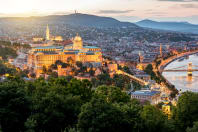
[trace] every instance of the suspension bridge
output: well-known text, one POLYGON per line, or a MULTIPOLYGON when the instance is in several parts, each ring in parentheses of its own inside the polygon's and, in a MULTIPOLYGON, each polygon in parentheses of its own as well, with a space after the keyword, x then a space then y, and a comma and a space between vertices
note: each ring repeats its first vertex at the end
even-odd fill
POLYGON ((198 71, 198 65, 193 65, 190 61, 190 63, 187 64, 189 65, 185 65, 177 67, 175 67, 170 69, 166 69, 162 71, 164 72, 187 72, 188 76, 192 76, 192 74, 194 71, 198 71))

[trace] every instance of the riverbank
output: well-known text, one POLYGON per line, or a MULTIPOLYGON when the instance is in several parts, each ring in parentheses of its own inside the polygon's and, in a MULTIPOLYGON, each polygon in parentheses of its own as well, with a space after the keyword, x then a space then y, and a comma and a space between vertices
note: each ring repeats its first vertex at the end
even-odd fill
MULTIPOLYGON (((176 60, 182 57, 195 54, 198 53, 198 49, 191 51, 183 52, 179 54, 171 56, 165 59, 161 58, 162 59, 158 58, 156 62, 153 63, 154 71, 157 76, 158 76, 161 81, 161 83, 167 87, 171 92, 171 97, 174 98, 177 93, 178 95, 178 91, 172 83, 170 82, 162 75, 163 71, 167 65, 176 60)), ((168 91, 167 93, 169 93, 168 91)))
POLYGON ((193 55, 194 54, 198 53, 198 49, 194 51, 183 52, 183 53, 172 56, 164 60, 162 60, 158 67, 158 71, 162 74, 162 73, 166 66, 172 62, 181 58, 185 56, 193 55))

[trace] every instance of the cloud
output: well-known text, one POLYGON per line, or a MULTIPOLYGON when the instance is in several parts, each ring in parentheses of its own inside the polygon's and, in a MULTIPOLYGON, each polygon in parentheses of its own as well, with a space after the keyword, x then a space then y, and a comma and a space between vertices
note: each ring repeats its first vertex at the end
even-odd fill
POLYGON ((198 2, 198 0, 156 0, 158 1, 162 1, 175 2, 198 2))
POLYGON ((152 9, 147 9, 144 11, 148 11, 149 12, 154 10, 152 9))
POLYGON ((154 11, 149 11, 145 13, 153 16, 166 16, 168 14, 166 12, 154 11))
POLYGON ((0 13, 0 17, 1 16, 7 15, 4 13, 0 13))
POLYGON ((198 8, 198 5, 194 4, 182 4, 179 6, 186 8, 198 8))
POLYGON ((101 10, 97 13, 102 14, 120 14, 129 13, 135 10, 101 10))

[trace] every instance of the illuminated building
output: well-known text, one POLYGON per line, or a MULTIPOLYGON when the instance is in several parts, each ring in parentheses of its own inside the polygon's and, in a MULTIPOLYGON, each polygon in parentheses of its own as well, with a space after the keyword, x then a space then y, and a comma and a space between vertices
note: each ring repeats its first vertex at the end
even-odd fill
POLYGON ((139 64, 135 67, 139 70, 143 71, 144 69, 143 63, 142 65, 141 63, 139 64))
MULTIPOLYGON (((50 30, 48 24, 46 28, 45 40, 48 41, 63 41, 63 40, 62 36, 53 36, 50 34, 50 30)), ((33 40, 33 42, 39 42, 44 40, 44 38, 40 37, 34 37, 33 40)))
MULTIPOLYGON (((93 46, 83 46, 83 42, 82 38, 78 35, 71 41, 74 43, 66 46, 54 46, 56 45, 46 46, 35 47, 29 52, 28 59, 28 64, 29 68, 33 68, 38 76, 40 74, 42 73, 43 66, 45 66, 48 68, 58 60, 62 61, 64 63, 71 63, 72 65, 79 61, 83 63, 87 63, 88 62, 93 64, 94 65, 101 65, 102 61, 102 56, 101 49, 97 47, 93 46)), ((61 72, 60 74, 61 68, 62 67, 59 67, 59 73, 61 76, 62 74, 61 72)), ((63 74, 64 75, 67 73, 64 71, 65 74, 63 74)), ((48 32, 48 31, 49 30, 45 31, 48 32)), ((48 35, 48 33, 45 34, 48 35)), ((48 38, 47 35, 46 38, 48 38)))
POLYGON ((158 91, 144 90, 138 90, 140 91, 136 91, 131 93, 131 98, 133 98, 137 99, 141 102, 149 101, 151 104, 158 104, 159 103, 161 99, 160 98, 160 92, 158 91))
POLYGON ((34 37, 33 40, 35 42, 39 42, 40 40, 40 42, 44 40, 42 37, 34 37))
POLYGON ((52 41, 63 41, 63 40, 62 36, 53 36, 49 39, 52 41))
POLYGON ((109 73, 110 77, 113 77, 114 75, 114 73, 115 75, 118 70, 118 65, 116 64, 107 64, 108 70, 109 68, 109 73))
POLYGON ((168 102, 163 102, 166 104, 162 105, 162 110, 164 114, 168 116, 169 120, 171 117, 171 109, 170 105, 167 104, 170 102, 166 101, 168 102))
POLYGON ((139 64, 135 67, 138 69, 142 71, 144 70, 144 67, 142 63, 144 59, 144 57, 141 53, 140 51, 139 53, 139 64))

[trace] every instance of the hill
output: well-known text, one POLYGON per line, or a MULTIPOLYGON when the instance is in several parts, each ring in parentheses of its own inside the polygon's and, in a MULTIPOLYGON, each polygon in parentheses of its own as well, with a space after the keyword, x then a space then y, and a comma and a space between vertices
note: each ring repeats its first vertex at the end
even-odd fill
POLYGON ((159 22, 150 20, 146 19, 148 20, 143 20, 136 23, 138 26, 143 27, 156 29, 167 30, 181 32, 194 33, 198 34, 198 25, 191 24, 187 22, 159 22))
POLYGON ((103 17, 91 15, 86 14, 82 14, 78 13, 79 14, 74 14, 59 16, 49 16, 43 17, 40 19, 51 21, 61 21, 66 24, 73 25, 83 26, 96 27, 118 27, 127 26, 138 27, 135 24, 127 22, 121 22, 113 18, 109 17, 103 17))
POLYGON ((12 17, 8 18, 0 18, 0 23, 15 23, 13 24, 20 23, 26 23, 28 22, 30 24, 40 23, 47 24, 45 23, 52 24, 68 24, 74 26, 80 26, 97 27, 122 27, 127 26, 134 27, 138 27, 138 26, 132 23, 126 22, 122 22, 110 17, 104 17, 92 15, 84 14, 76 13, 78 14, 62 15, 54 15, 39 17, 30 17, 24 18, 20 17, 16 18, 12 17))

